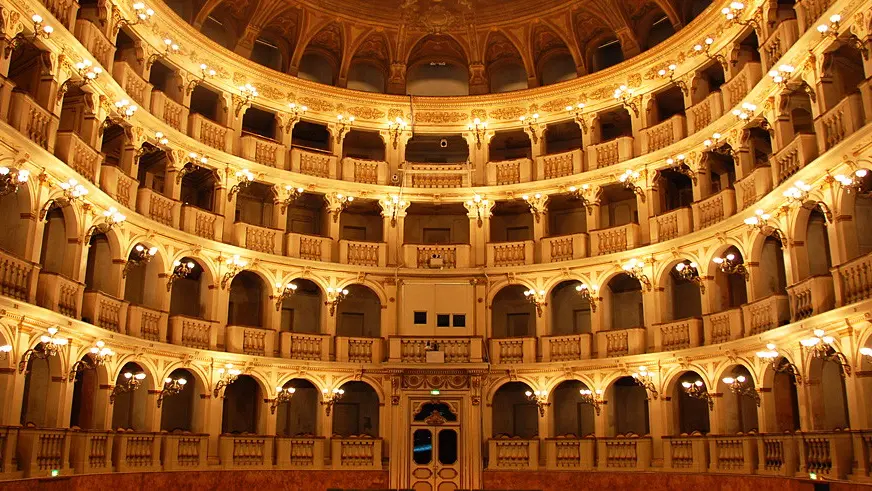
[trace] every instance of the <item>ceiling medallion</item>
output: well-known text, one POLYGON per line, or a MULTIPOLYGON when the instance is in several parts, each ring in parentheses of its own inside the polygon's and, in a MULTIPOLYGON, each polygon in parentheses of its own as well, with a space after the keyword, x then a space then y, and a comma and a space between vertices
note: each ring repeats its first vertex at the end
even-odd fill
POLYGON ((474 14, 472 0, 404 0, 400 7, 405 23, 412 28, 422 29, 431 34, 441 34, 449 30, 459 28, 471 20, 474 14))

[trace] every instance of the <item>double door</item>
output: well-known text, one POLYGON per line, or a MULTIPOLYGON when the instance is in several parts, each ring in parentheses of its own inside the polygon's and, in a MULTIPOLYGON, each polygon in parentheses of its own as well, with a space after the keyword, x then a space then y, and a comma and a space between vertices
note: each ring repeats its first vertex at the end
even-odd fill
POLYGON ((448 404, 437 402, 421 404, 411 423, 411 488, 417 491, 454 491, 460 487, 460 422, 448 404))

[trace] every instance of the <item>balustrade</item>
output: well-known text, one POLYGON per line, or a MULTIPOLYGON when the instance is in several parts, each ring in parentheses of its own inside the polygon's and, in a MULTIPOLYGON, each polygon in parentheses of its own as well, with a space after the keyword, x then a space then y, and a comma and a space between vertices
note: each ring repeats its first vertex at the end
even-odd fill
POLYGON ((100 187, 117 202, 124 207, 131 209, 136 209, 137 190, 138 181, 125 174, 118 166, 103 165, 100 169, 100 187))
POLYGON ((706 472, 708 465, 708 443, 703 435, 697 436, 666 436, 662 437, 664 446, 663 452, 664 462, 664 468, 668 469, 675 472, 706 472))
POLYGON ((537 173, 541 179, 550 179, 577 174, 583 172, 583 152, 580 148, 563 153, 540 156, 536 158, 537 173))
POLYGON ((846 263, 839 265, 832 269, 836 291, 836 297, 838 300, 838 305, 842 306, 861 301, 872 297, 872 252, 854 259, 846 263))
POLYGON ((645 328, 632 328, 628 329, 611 331, 600 331, 596 333, 597 357, 601 358, 639 354, 644 353, 646 346, 646 332, 645 328))
POLYGON ((510 266, 529 265, 534 263, 534 241, 528 240, 526 241, 495 243, 487 243, 487 265, 493 267, 510 266))
POLYGON ((858 93, 848 95, 834 107, 816 119, 814 123, 817 136, 818 147, 821 151, 830 149, 852 134, 864 125, 862 96, 858 93))
POLYGON ((164 122, 177 131, 184 132, 187 130, 187 124, 189 113, 189 109, 185 106, 173 100, 162 91, 153 90, 151 94, 151 114, 164 122))
POLYGON ((686 136, 686 119, 684 115, 677 114, 658 124, 640 130, 642 154, 650 153, 666 147, 682 139, 686 136))
POLYGON ((170 198, 166 197, 151 189, 145 188, 139 188, 137 192, 137 212, 161 224, 174 228, 179 228, 181 210, 181 204, 177 201, 170 198))
POLYGON ((536 343, 537 339, 534 337, 526 337, 522 338, 490 339, 490 360, 492 364, 504 364, 531 363, 535 361, 536 357, 536 343))
POLYGON ((331 261, 332 240, 328 237, 306 235, 295 233, 287 233, 285 236, 285 246, 287 251, 287 255, 291 257, 298 257, 302 259, 316 261, 331 261))
POLYGON ((79 135, 72 131, 63 131, 57 133, 54 151, 55 155, 81 176, 92 183, 99 183, 99 176, 103 159, 102 154, 98 152, 87 144, 79 135))
POLYGON ((589 166, 591 170, 607 167, 633 158, 634 137, 626 136, 598 144, 590 145, 588 150, 589 154, 589 166))
POLYGON ((682 207, 653 217, 653 223, 650 229, 652 243, 661 242, 674 239, 683 236, 692 232, 693 228, 693 216, 691 207, 682 207))
POLYGON ((84 288, 84 284, 76 282, 56 273, 41 271, 38 278, 36 297, 36 303, 40 306, 78 320, 81 316, 82 299, 84 288))
POLYGON ((573 361, 592 358, 592 334, 587 333, 573 335, 547 336, 542 338, 542 362, 573 361))
POLYGON ((488 440, 488 470, 537 470, 539 461, 539 439, 525 440, 504 438, 506 439, 492 439, 488 440))
POLYGON ((798 451, 794 435, 764 434, 757 437, 758 457, 757 473, 767 475, 777 475, 791 477, 796 475, 798 468, 798 451))
POLYGON ((617 226, 609 228, 590 231, 591 251, 591 255, 595 256, 625 251, 639 247, 641 243, 640 237, 641 233, 640 225, 636 223, 629 223, 629 224, 617 226))
POLYGON ((798 39, 798 27, 796 19, 787 19, 779 22, 777 26, 770 34, 768 38, 761 45, 759 49, 764 69, 767 73, 781 59, 784 54, 798 39))
POLYGON ((113 472, 113 444, 115 439, 112 431, 102 430, 73 430, 70 434, 70 463, 73 470, 76 474, 88 474, 113 472))
POLYGON ((310 469, 322 469, 324 465, 325 447, 326 445, 324 437, 275 437, 275 449, 276 469, 297 469, 301 468, 310 469))
POLYGON ((790 178, 791 176, 804 167, 818 156, 818 149, 815 134, 798 134, 794 139, 783 148, 770 158, 770 162, 772 177, 772 182, 777 185, 790 178))
POLYGON ((568 438, 558 437, 545 439, 546 469, 551 470, 593 470, 596 466, 596 439, 591 437, 589 438, 568 438))
POLYGON ((286 162, 287 148, 279 142, 259 135, 246 133, 241 136, 240 142, 241 156, 246 159, 263 165, 279 169, 285 169, 286 162))
POLYGON ((710 471, 714 472, 754 474, 757 464, 758 437, 754 436, 713 436, 709 438, 711 462, 709 467, 710 471))
POLYGON ((123 334, 127 334, 126 325, 127 318, 128 302, 120 300, 102 292, 96 291, 85 291, 82 306, 82 319, 92 324, 111 331, 123 334))
POLYGON ((75 36, 80 42, 101 66, 111 69, 113 65, 116 48, 113 43, 107 36, 105 32, 89 20, 80 18, 76 20, 74 30, 75 36))
POLYGON ((226 330, 225 339, 224 339, 226 350, 233 353, 242 353, 254 356, 274 356, 275 352, 275 332, 269 329, 265 329, 257 327, 227 325, 226 330))
POLYGON ((762 65, 758 62, 747 61, 744 65, 741 70, 727 81, 721 87, 721 92, 724 98, 724 110, 731 109, 740 104, 751 90, 761 79, 763 72, 762 65))
POLYGON ((181 207, 180 219, 181 227, 183 231, 208 240, 221 240, 223 233, 224 219, 219 215, 202 209, 192 205, 184 204, 181 207))
POLYGON ((449 269, 458 268, 466 268, 470 267, 470 251, 471 247, 467 244, 447 245, 423 245, 405 244, 403 247, 403 256, 406 267, 417 268, 449 269))
POLYGON ((170 343, 177 345, 198 349, 208 349, 215 350, 217 347, 217 323, 212 321, 180 315, 171 315, 169 318, 169 335, 170 343))
POLYGON ((291 171, 306 175, 324 178, 336 179, 338 170, 338 158, 332 154, 309 151, 294 147, 291 150, 291 171))
POLYGON ((799 461, 800 467, 799 472, 804 475, 816 474, 829 479, 845 479, 852 469, 852 444, 850 432, 822 433, 811 433, 797 433, 796 438, 799 451, 799 461))
POLYGON ((832 4, 834 0, 797 0, 794 8, 796 12, 800 32, 804 32, 815 26, 815 24, 832 4))
POLYGON ((389 179, 387 162, 349 157, 344 157, 341 162, 342 166, 342 175, 343 179, 359 183, 370 184, 388 184, 389 179))
POLYGON ((700 318, 689 318, 655 326, 655 349, 658 351, 670 351, 690 348, 700 346, 703 340, 703 320, 700 318))
POLYGON ((651 466, 652 442, 649 437, 627 436, 620 437, 597 438, 598 470, 620 469, 621 471, 632 470, 646 470, 651 466))
POLYGON ((289 332, 282 332, 280 335, 280 352, 282 357, 301 360, 316 360, 329 361, 330 347, 331 338, 329 335, 298 333, 289 332))
POLYGON ((696 230, 700 230, 718 223, 736 212, 736 190, 728 188, 697 202, 692 203, 691 207, 693 212, 693 222, 696 230))
POLYGON ((791 321, 795 322, 832 309, 835 305, 835 298, 833 280, 832 275, 821 275, 807 278, 800 282, 787 288, 791 315, 791 321))
POLYGON ((757 203, 758 200, 767 194, 772 190, 772 175, 769 166, 763 166, 755 169, 741 180, 735 183, 736 197, 739 210, 743 210, 757 203))
POLYGON ((387 244, 382 242, 364 242, 345 240, 339 240, 339 259, 340 263, 362 266, 383 267, 387 265, 387 244))
POLYGON ((744 328, 742 312, 742 308, 734 308, 734 309, 713 313, 703 315, 705 343, 707 345, 727 342, 742 337, 744 328))
POLYGON ((113 456, 116 472, 145 472, 161 470, 161 435, 154 433, 119 432, 114 435, 113 456))
POLYGON ((689 115, 688 126, 689 134, 693 134, 708 126, 713 121, 717 120, 724 113, 724 97, 720 91, 713 91, 706 98, 687 109, 689 115))
POLYGON ((492 186, 515 184, 532 181, 532 160, 528 158, 521 158, 512 160, 500 161, 494 161, 488 162, 486 184, 492 186))
POLYGON ((198 113, 193 113, 189 115, 188 124, 188 136, 196 140, 205 145, 223 152, 231 153, 233 146, 233 132, 228 128, 198 113))
POLYGON ((587 257, 588 253, 588 233, 578 233, 576 234, 552 237, 545 237, 539 242, 541 246, 541 262, 555 262, 572 260, 587 257))
POLYGON ((43 4, 60 23, 67 29, 72 31, 74 27, 76 18, 79 8, 79 3, 75 0, 43 0, 43 4))
POLYGON ((438 336, 426 337, 392 336, 388 338, 389 361, 407 363, 478 363, 482 361, 483 342, 481 337, 442 337, 438 336))
POLYGON ((452 188, 469 187, 471 184, 471 170, 469 164, 464 163, 442 164, 435 164, 415 163, 405 162, 403 169, 403 186, 415 188, 452 188))
POLYGON ((11 97, 8 118, 9 124, 25 137, 50 152, 54 151, 59 122, 59 118, 54 114, 40 106, 30 95, 23 91, 14 88, 11 97))
POLYGON ((127 309, 127 331, 130 336, 136 337, 152 341, 166 342, 168 329, 168 313, 136 305, 129 305, 127 309))
POLYGON ((382 440, 371 438, 331 438, 331 453, 333 468, 337 470, 382 470, 382 440))
POLYGON ((745 333, 751 336, 756 335, 761 333, 789 323, 790 319, 790 303, 787 295, 783 295, 775 294, 742 306, 743 317, 745 322, 745 333))
POLYGON ((31 303, 35 303, 37 289, 37 284, 39 277, 39 267, 24 260, 18 258, 0 249, 0 295, 7 296, 19 300, 31 303))
POLYGON ((219 438, 219 453, 221 465, 226 469, 271 469, 273 464, 274 436, 239 436, 222 434, 219 438))
POLYGON ((205 434, 179 433, 173 433, 163 434, 161 452, 164 471, 187 470, 196 470, 203 469, 207 463, 209 435, 205 434))
POLYGON ((337 336, 335 339, 335 345, 336 361, 342 362, 363 363, 380 363, 383 358, 382 348, 383 344, 382 338, 349 337, 337 336))
POLYGON ((142 109, 148 111, 151 100, 152 85, 148 81, 144 79, 125 61, 115 61, 112 75, 115 80, 132 100, 142 109))
POLYGON ((233 244, 251 250, 271 254, 282 254, 282 249, 283 233, 281 230, 254 225, 242 222, 237 222, 233 224, 233 231, 232 238, 233 244))
POLYGON ((70 439, 70 430, 64 429, 55 429, 22 427, 18 431, 17 447, 18 465, 24 478, 50 476, 52 471, 56 470, 63 474, 69 471, 70 439))

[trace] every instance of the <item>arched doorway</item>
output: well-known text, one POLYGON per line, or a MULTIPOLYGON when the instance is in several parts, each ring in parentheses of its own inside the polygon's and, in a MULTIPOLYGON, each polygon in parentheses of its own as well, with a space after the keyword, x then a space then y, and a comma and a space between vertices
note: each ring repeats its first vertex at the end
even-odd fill
POLYGON ((744 365, 735 365, 726 369, 717 383, 717 391, 723 395, 718 402, 721 406, 721 426, 720 433, 725 434, 747 433, 760 431, 758 420, 758 408, 760 404, 760 397, 750 372, 744 365))
POLYGON ((149 423, 150 401, 149 393, 154 387, 152 382, 138 363, 129 362, 124 364, 121 371, 117 377, 110 398, 112 406, 112 428, 139 431, 147 431, 149 423))
POLYGON ((170 374, 162 383, 163 394, 159 394, 161 417, 160 431, 179 432, 199 432, 203 430, 202 422, 195 424, 197 412, 202 410, 204 400, 199 396, 208 392, 200 378, 187 369, 180 368, 173 370, 170 374), (175 384, 181 388, 177 391, 167 389, 175 384))
POLYGON ((554 418, 554 436, 561 437, 580 438, 595 434, 595 418, 598 412, 594 406, 582 401, 580 390, 590 390, 588 386, 579 380, 566 380, 558 385, 551 393, 552 400, 549 415, 554 418))
POLYGON ((460 412, 456 403, 433 400, 422 402, 413 406, 412 410, 411 437, 412 454, 411 465, 411 488, 415 490, 456 490, 460 484, 461 461, 460 456, 460 435, 461 429, 459 417, 460 412))
POLYGON ((539 435, 538 423, 539 411, 536 403, 529 400, 525 393, 533 389, 523 382, 508 382, 499 388, 493 396, 492 409, 492 438, 512 438, 531 439, 539 435))
POLYGON ((222 420, 222 434, 257 434, 260 430, 260 419, 262 415, 263 395, 260 385, 253 377, 246 375, 240 375, 235 381, 226 387, 224 394, 222 420))
POLYGON ((381 336, 381 303, 377 294, 368 287, 356 284, 347 286, 349 293, 337 308, 337 336, 376 338, 381 336))
POLYGON ((320 391, 308 380, 298 378, 290 380, 283 385, 282 389, 294 388, 294 393, 289 403, 279 405, 276 409, 276 435, 287 437, 313 437, 317 435, 319 413, 320 391))
POLYGON ((535 306, 523 295, 526 289, 520 285, 511 285, 503 288, 494 296, 491 307, 491 332, 493 338, 527 337, 535 334, 535 306))
POLYGON ((673 423, 672 432, 677 435, 698 433, 707 434, 710 430, 710 412, 709 399, 692 396, 688 389, 694 387, 700 394, 707 394, 708 390, 700 375, 694 371, 688 371, 677 377, 672 387, 671 396, 673 404, 673 423))
POLYGON ((294 294, 284 299, 281 305, 281 332, 291 332, 315 334, 321 333, 321 317, 323 298, 323 293, 320 287, 310 280, 298 278, 292 281, 297 287, 294 294))
POLYGON ((341 388, 345 391, 343 396, 334 405, 332 410, 333 424, 333 434, 343 437, 380 437, 379 425, 380 409, 380 401, 377 393, 369 384, 359 381, 345 383, 341 388))
POLYGON ((610 402, 607 407, 609 417, 607 418, 608 422, 607 432, 608 436, 641 436, 650 433, 648 396, 647 389, 636 383, 632 376, 626 376, 618 379, 607 389, 605 399, 610 402))

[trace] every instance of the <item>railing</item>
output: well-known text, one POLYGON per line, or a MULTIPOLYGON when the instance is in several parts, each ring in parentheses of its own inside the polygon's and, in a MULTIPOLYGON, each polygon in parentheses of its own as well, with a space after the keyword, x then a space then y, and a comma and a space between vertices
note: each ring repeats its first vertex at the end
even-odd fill
POLYGON ((596 466, 596 438, 564 438, 558 437, 545 439, 546 469, 551 470, 593 470, 596 466))
POLYGON ((533 363, 536 358, 536 343, 537 339, 534 337, 527 337, 523 338, 490 339, 490 348, 491 364, 497 364, 533 363))
POLYGON ((221 216, 216 214, 191 205, 183 204, 181 207, 180 219, 181 223, 181 229, 186 232, 208 240, 221 240, 223 233, 223 227, 224 221, 221 216))
POLYGON ((797 0, 794 8, 796 12, 800 32, 804 32, 813 26, 817 21, 832 4, 834 0, 797 0))
POLYGON ((652 442, 650 438, 634 436, 625 437, 597 438, 598 470, 616 469, 627 470, 646 470, 651 466, 652 442))
POLYGON ((652 126, 640 130, 641 146, 643 155, 666 147, 682 139, 686 136, 686 119, 684 115, 677 114, 664 121, 652 126))
POLYGON ((658 351, 670 351, 683 349, 700 346, 703 340, 703 320, 700 318, 689 318, 655 326, 655 349, 658 351))
POLYGON ((283 332, 280 335, 280 351, 282 357, 301 360, 320 360, 325 361, 329 360, 329 353, 331 338, 329 335, 284 332, 283 332))
POLYGON ((794 435, 771 435, 765 434, 758 437, 757 442, 758 449, 757 453, 758 457, 757 473, 767 475, 777 475, 791 477, 796 475, 798 468, 798 451, 794 435))
POLYGON ((636 223, 632 223, 609 228, 590 231, 591 251, 591 255, 595 256, 614 253, 621 252, 639 247, 641 243, 640 239, 641 231, 640 225, 636 223))
POLYGON ((233 132, 228 128, 198 113, 189 114, 189 126, 188 135, 192 138, 208 146, 223 152, 232 152, 232 146, 233 132))
POLYGON ((92 324, 111 331, 126 334, 126 327, 128 303, 125 301, 119 300, 99 291, 86 291, 84 294, 82 308, 82 318, 87 320, 92 324))
POLYGON ((815 134, 798 134, 794 139, 771 158, 770 161, 772 176, 772 182, 776 185, 782 183, 813 160, 818 156, 818 149, 815 134))
POLYGON ((161 470, 160 454, 161 450, 161 439, 159 434, 149 433, 120 432, 115 435, 113 452, 116 472, 138 472, 157 471, 161 470))
POLYGON ((383 344, 382 338, 347 337, 341 336, 336 336, 335 343, 336 361, 342 362, 363 363, 380 363, 383 358, 382 348, 383 344))
POLYGON ((745 323, 745 331, 748 335, 753 336, 786 324, 790 322, 790 309, 788 296, 776 294, 741 306, 745 323))
POLYGON ((0 295, 7 296, 19 300, 31 303, 35 303, 39 274, 38 269, 32 264, 0 250, 0 295))
POLYGON ((137 204, 136 208, 139 213, 157 222, 170 227, 177 228, 180 220, 181 207, 180 203, 170 198, 164 196, 151 189, 145 188, 139 188, 137 192, 137 204))
POLYGON ((50 152, 54 152, 55 140, 59 123, 58 117, 42 107, 25 92, 18 90, 13 90, 9 110, 9 124, 28 139, 50 152))
POLYGON ((153 90, 151 96, 151 114, 160 119, 177 131, 184 132, 187 128, 183 126, 188 120, 189 111, 187 107, 173 100, 162 91, 153 90))
POLYGON ((469 164, 463 163, 431 164, 405 162, 403 176, 403 185, 408 187, 419 188, 450 188, 469 187, 471 184, 469 164))
POLYGON ((423 245, 405 244, 403 247, 403 256, 406 267, 439 269, 466 268, 470 266, 470 245, 466 244, 450 245, 423 245))
POLYGON ((487 243, 487 265, 493 267, 528 265, 534 263, 534 241, 529 240, 525 241, 498 243, 487 243))
POLYGON ((872 252, 835 267, 832 271, 834 278, 834 284, 837 289, 836 294, 840 306, 846 305, 864 300, 868 298, 872 298, 872 252))
POLYGON ((66 316, 77 319, 81 318, 81 307, 84 285, 69 279, 59 274, 41 271, 38 278, 36 297, 37 305, 54 311, 66 316))
POLYGON ((113 62, 116 49, 114 45, 100 29, 89 20, 83 19, 77 19, 75 25, 75 36, 90 53, 101 66, 109 68, 113 66, 113 62))
POLYGON ((564 153, 539 156, 536 163, 538 169, 538 173, 541 179, 550 179, 577 174, 582 172, 583 153, 581 149, 576 149, 564 153))
POLYGON ((129 305, 127 311, 127 331, 130 336, 136 337, 152 341, 166 342, 167 338, 168 322, 168 313, 136 305, 129 305))
POLYGON ((284 145, 271 139, 254 134, 246 133, 240 137, 241 152, 241 156, 246 159, 256 162, 263 165, 280 169, 285 169, 287 149, 284 145))
POLYGON ((286 233, 285 238, 286 248, 288 256, 307 260, 320 261, 331 261, 332 238, 324 237, 291 233, 286 233))
POLYGON ((720 91, 713 91, 706 98, 694 105, 688 108, 689 117, 688 126, 689 134, 695 133, 708 126, 711 122, 716 120, 723 114, 724 104, 723 96, 720 91))
POLYGON ((704 325, 705 345, 721 343, 741 338, 743 334, 744 327, 741 307, 729 310, 715 313, 705 314, 703 318, 704 325))
POLYGON ((333 468, 339 470, 343 469, 366 470, 381 470, 382 466, 382 440, 371 438, 332 438, 331 443, 331 455, 333 462, 333 468))
POLYGON ((247 249, 270 254, 281 254, 283 234, 281 230, 258 226, 242 222, 237 222, 233 224, 233 244, 247 249))
POLYGON ((364 266, 383 267, 387 265, 387 244, 382 242, 362 242, 346 240, 339 240, 339 259, 341 264, 347 264, 364 266))
POLYGON ((70 433, 70 461, 73 471, 77 474, 87 474, 113 472, 113 447, 114 439, 112 431, 102 430, 75 430, 70 433))
POLYGON ((753 474, 757 465, 757 455, 758 445, 757 438, 753 436, 709 436, 710 471, 715 472, 753 474))
POLYGON ((61 22, 68 30, 72 31, 75 23, 77 13, 79 9, 79 3, 75 0, 43 0, 43 4, 57 20, 61 22))
POLYGON ((596 333, 597 353, 597 357, 601 358, 644 353, 645 349, 646 332, 645 328, 632 328, 628 329, 611 331, 600 331, 596 333))
POLYGON ((100 187, 116 201, 125 207, 132 209, 136 209, 136 193, 138 181, 127 175, 118 167, 114 166, 105 165, 100 168, 100 187))
POLYGON ((633 151, 634 139, 630 136, 621 137, 605 142, 589 146, 589 168, 596 169, 611 166, 629 159, 633 158, 633 151))
POLYGON ((769 166, 763 166, 755 169, 741 180, 735 183, 735 187, 737 194, 737 201, 739 209, 742 210, 756 203, 758 199, 764 196, 770 192, 772 188, 772 176, 769 166))
POLYGON ((424 337, 392 336, 388 338, 389 358, 390 362, 415 363, 478 363, 482 361, 483 344, 482 337, 442 337, 436 336, 424 337))
POLYGON ((348 157, 342 158, 342 175, 343 179, 355 182, 369 184, 388 184, 388 165, 386 162, 348 157))
POLYGON ((255 327, 227 325, 226 329, 225 340, 226 351, 234 353, 242 353, 253 356, 274 356, 275 352, 275 332, 269 329, 255 327))
POLYGON ((588 251, 588 233, 578 233, 576 234, 553 237, 546 237, 541 239, 541 257, 543 262, 556 262, 577 259, 587 257, 588 251))
POLYGON ((487 169, 487 185, 502 185, 515 184, 532 181, 532 160, 528 158, 517 159, 504 161, 494 161, 488 162, 487 169))
POLYGON ((787 288, 789 298, 791 317, 791 321, 795 322, 832 309, 835 305, 835 299, 833 279, 832 275, 820 275, 807 278, 800 282, 787 288))
POLYGON ((315 469, 319 469, 323 468, 326 443, 324 437, 296 437, 292 438, 284 437, 275 437, 275 456, 277 469, 295 469, 300 468, 315 469))
POLYGON ((856 465, 851 477, 853 479, 859 478, 862 479, 872 476, 872 432, 866 430, 853 433, 854 447, 854 458, 856 465))
POLYGON ((745 63, 741 70, 729 80, 721 86, 721 92, 724 98, 724 110, 730 109, 741 103, 742 101, 750 91, 761 79, 763 71, 760 62, 748 62, 745 63))
POLYGON ((727 188, 709 197, 691 204, 693 212, 695 229, 700 230, 718 223, 736 212, 736 194, 735 190, 727 188))
POLYGON ((830 479, 845 479, 852 469, 852 442, 850 432, 836 432, 834 433, 797 433, 796 437, 799 450, 800 473, 805 475, 814 474, 820 475, 830 479))
POLYGON ((179 345, 197 349, 216 349, 217 345, 217 323, 207 320, 179 315, 173 315, 169 317, 169 338, 171 344, 179 345))
POLYGON ((663 451, 664 463, 664 468, 679 472, 705 472, 707 467, 708 459, 708 445, 705 437, 701 436, 680 437, 672 436, 663 436, 664 447, 663 451))
POLYGON ((304 150, 296 147, 291 149, 291 171, 307 175, 318 177, 336 179, 337 177, 338 157, 327 153, 320 153, 304 150))
POLYGON ((652 224, 650 230, 652 243, 662 242, 680 237, 690 233, 693 228, 693 220, 692 209, 689 207, 682 207, 653 217, 652 224))
POLYGON ((144 110, 150 110, 152 85, 146 80, 141 77, 126 61, 115 61, 113 68, 113 78, 132 99, 144 110))
POLYGON ((82 140, 82 138, 72 131, 64 131, 57 134, 54 152, 56 156, 84 178, 93 183, 99 183, 99 176, 101 164, 103 160, 102 155, 82 140))
POLYGON ((784 54, 798 39, 797 19, 787 19, 780 22, 776 28, 762 44, 759 49, 764 69, 767 71, 771 69, 784 54))
POLYGON ((58 470, 62 474, 69 469, 70 440, 69 435, 70 430, 60 429, 26 428, 19 429, 17 445, 18 465, 25 478, 49 476, 53 470, 58 470))
POLYGON ((862 98, 858 92, 847 96, 834 107, 815 120, 815 127, 818 140, 818 146, 822 151, 830 149, 863 126, 863 109, 862 98))
POLYGON ((539 439, 530 440, 512 439, 507 438, 505 439, 492 439, 488 440, 488 470, 534 470, 538 468, 539 456, 539 439))
POLYGON ((162 440, 163 442, 161 452, 164 471, 185 470, 194 470, 201 469, 205 466, 207 462, 209 435, 205 434, 175 433, 164 434, 162 440))
POLYGON ((219 440, 219 453, 221 464, 226 469, 266 469, 272 467, 273 459, 274 436, 248 436, 220 435, 219 440))
POLYGON ((585 359, 590 359, 592 356, 592 335, 588 333, 571 335, 549 336, 542 338, 543 362, 568 361, 575 361, 585 359))

